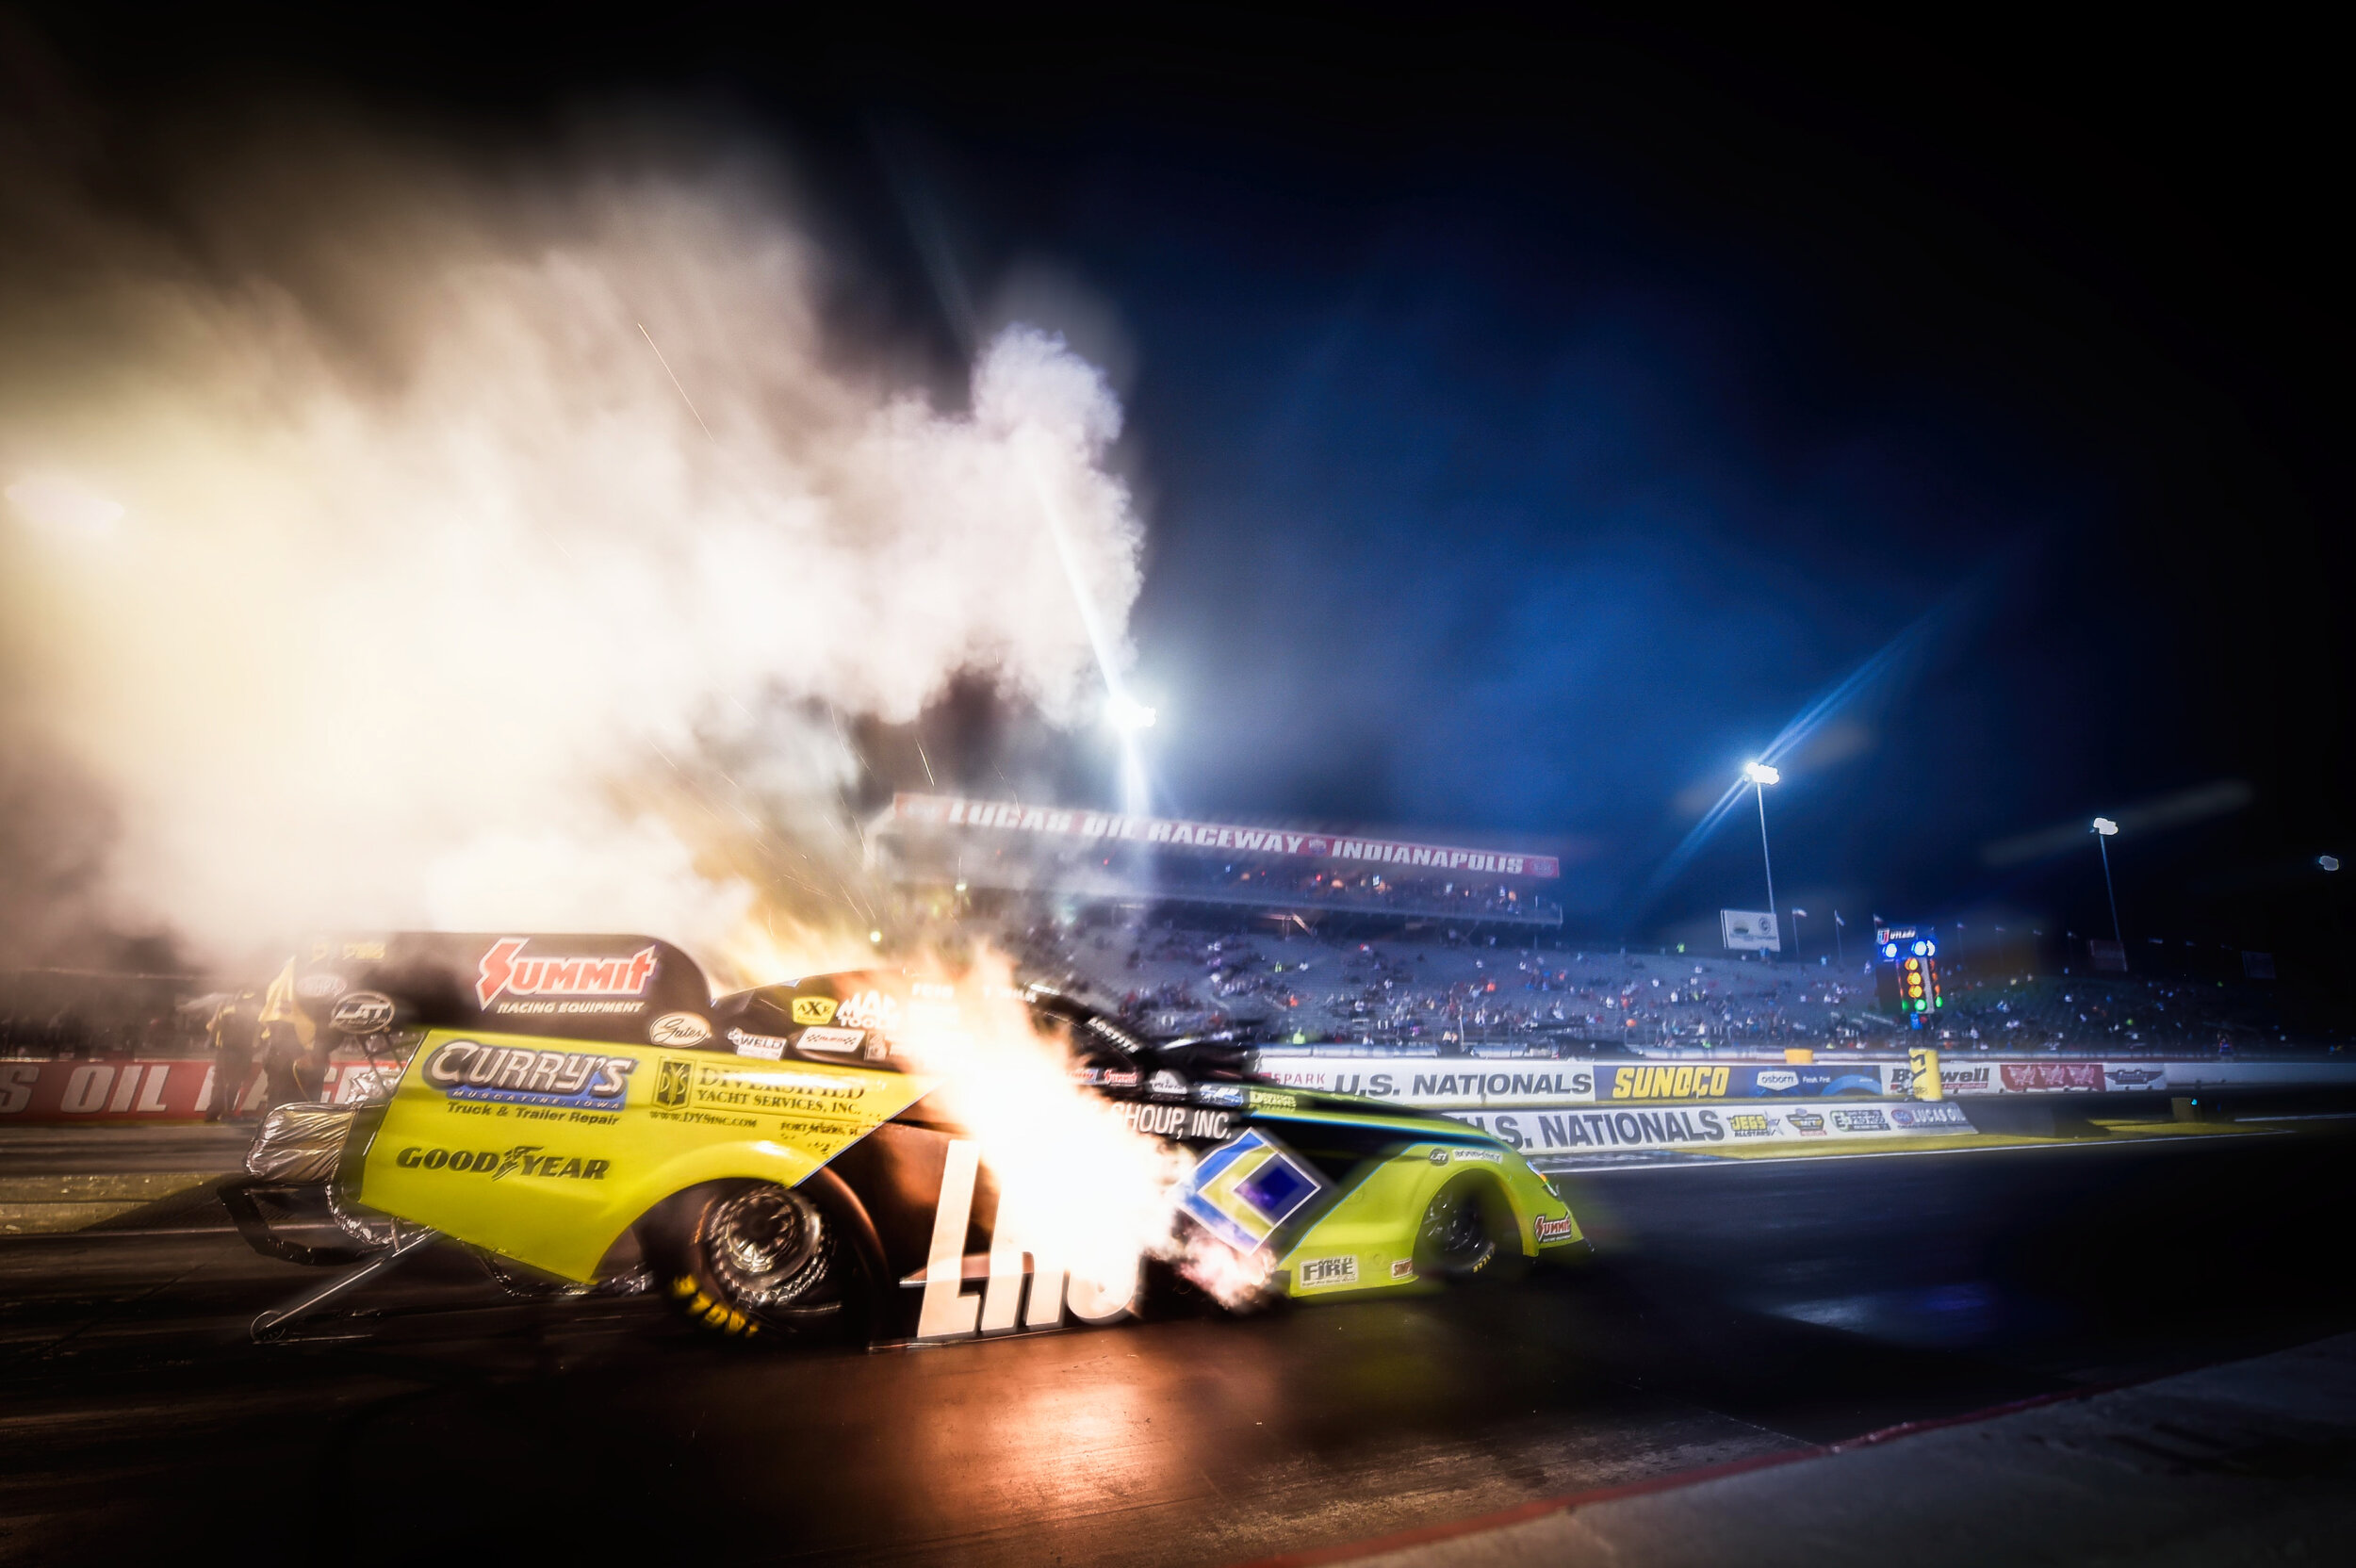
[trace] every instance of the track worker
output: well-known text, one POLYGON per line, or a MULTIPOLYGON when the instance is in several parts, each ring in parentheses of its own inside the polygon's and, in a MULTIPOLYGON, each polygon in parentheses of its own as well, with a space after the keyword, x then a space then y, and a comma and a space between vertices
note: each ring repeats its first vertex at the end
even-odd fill
POLYGON ((240 1119, 237 1104, 253 1071, 258 1033, 256 997, 249 990, 226 1002, 214 1012, 206 1029, 215 1058, 210 1100, 204 1116, 207 1122, 240 1119))

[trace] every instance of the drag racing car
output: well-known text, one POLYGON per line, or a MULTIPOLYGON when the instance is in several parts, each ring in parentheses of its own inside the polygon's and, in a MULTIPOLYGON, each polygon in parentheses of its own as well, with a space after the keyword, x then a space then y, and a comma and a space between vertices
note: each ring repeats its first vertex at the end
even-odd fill
MULTIPOLYGON (((998 988, 1045 1050, 1062 1054, 1051 1089, 1100 1100, 1165 1157, 1168 1233, 1121 1266, 1082 1270, 1055 1236, 1033 1233, 959 1103, 974 1090, 909 1048, 957 1021, 961 986, 886 970, 830 974, 712 998, 700 969, 678 947, 645 937, 413 933, 313 942, 293 968, 291 995, 312 1025, 381 1060, 389 1096, 355 1106, 286 1105, 270 1115, 247 1159, 252 1180, 222 1194, 254 1246, 298 1262, 351 1265, 344 1279, 255 1325, 262 1337, 427 1242, 445 1237, 475 1250, 503 1282, 538 1281, 550 1289, 658 1289, 700 1326, 723 1333, 932 1341, 1115 1320, 1200 1285, 1227 1306, 1439 1289, 1449 1282, 1504 1278, 1584 1250, 1579 1226, 1550 1182, 1477 1127, 1349 1096, 1287 1088, 1252 1074, 1249 1045, 1231 1038, 1153 1039, 1072 995, 1047 987, 998 988), (308 1200, 333 1216, 338 1245, 306 1245, 278 1222, 308 1200)), ((1075 1160, 1047 1167, 1054 1181, 1087 1184, 1097 1176, 1075 1160)))

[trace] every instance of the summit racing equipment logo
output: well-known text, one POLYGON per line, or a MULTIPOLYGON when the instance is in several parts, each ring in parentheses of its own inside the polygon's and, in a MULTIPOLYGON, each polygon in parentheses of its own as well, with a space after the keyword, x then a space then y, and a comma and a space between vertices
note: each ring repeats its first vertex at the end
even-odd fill
MULTIPOLYGON (((480 1007, 491 1011, 498 998, 644 998, 657 967, 657 947, 650 945, 629 956, 568 957, 525 956, 529 939, 505 938, 494 943, 480 958, 476 989, 480 1007)), ((497 1012, 630 1012, 645 1004, 581 1001, 538 1003, 521 1001, 499 1004, 497 1012)))
POLYGON ((541 1145, 516 1145, 503 1152, 428 1149, 413 1146, 401 1150, 396 1163, 402 1168, 489 1174, 494 1182, 514 1174, 583 1180, 605 1180, 611 1161, 544 1153, 541 1145))
POLYGON ((627 1101, 628 1079, 638 1064, 630 1057, 521 1047, 489 1046, 471 1040, 454 1040, 438 1047, 427 1059, 422 1073, 425 1082, 457 1101, 490 1102, 610 1111, 619 1110, 627 1101))
POLYGON ((1542 1245, 1569 1239, 1575 1227, 1568 1214, 1559 1217, 1550 1217, 1541 1215, 1533 1218, 1533 1229, 1536 1240, 1542 1245))

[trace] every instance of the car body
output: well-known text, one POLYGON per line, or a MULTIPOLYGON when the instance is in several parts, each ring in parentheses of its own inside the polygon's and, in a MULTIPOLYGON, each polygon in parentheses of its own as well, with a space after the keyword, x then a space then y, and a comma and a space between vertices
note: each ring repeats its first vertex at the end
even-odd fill
POLYGON ((936 1340, 1115 1319, 1141 1310, 1158 1272, 1210 1283, 1226 1303, 1430 1290, 1448 1280, 1503 1274, 1584 1248, 1578 1223, 1548 1182, 1479 1128, 1353 1097, 1290 1088, 1252 1077, 1247 1046, 1227 1039, 1148 1040, 1081 1000, 1039 986, 997 996, 1064 1056, 1071 1079, 1054 1091, 1099 1097, 1171 1162, 1170 1240, 1112 1279, 1084 1278, 1063 1265, 1053 1238, 1028 1234, 957 1102, 958 1084, 927 1072, 905 1049, 919 1020, 961 1006, 957 986, 885 969, 826 975, 712 999, 688 956, 645 937, 402 935, 315 943, 295 988, 325 1027, 338 1017, 408 1051, 389 1101, 356 1110, 335 1155, 334 1197, 341 1211, 387 1216, 583 1285, 639 1265, 699 1323, 731 1333, 814 1331, 854 1324, 870 1338, 936 1340))

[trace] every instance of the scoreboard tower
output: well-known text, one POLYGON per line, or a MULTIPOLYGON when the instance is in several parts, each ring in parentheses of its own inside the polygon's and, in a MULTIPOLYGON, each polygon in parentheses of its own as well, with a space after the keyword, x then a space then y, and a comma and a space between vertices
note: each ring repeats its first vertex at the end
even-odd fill
POLYGON ((1877 999, 1885 1004, 1893 1003, 1914 1031, 1924 1027, 1924 1020, 1944 1008, 1935 929, 1927 926, 1878 926, 1875 935, 1877 968, 1877 999))

